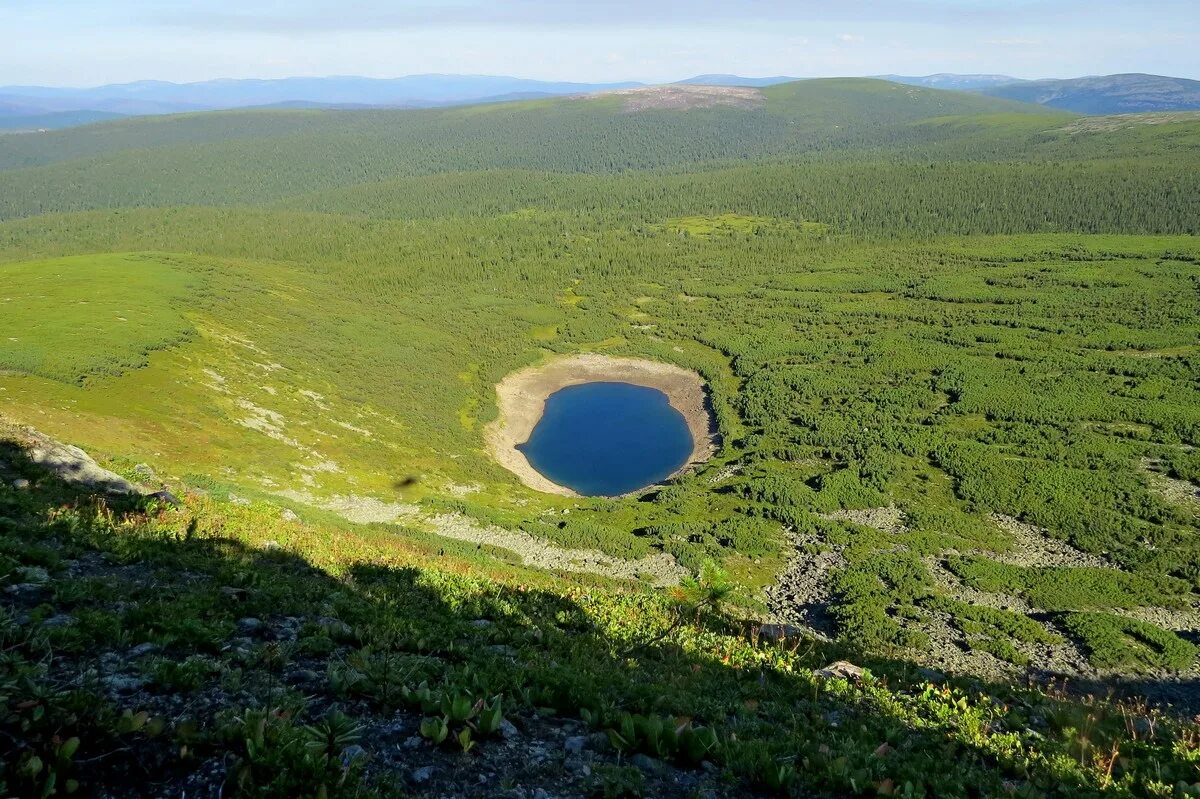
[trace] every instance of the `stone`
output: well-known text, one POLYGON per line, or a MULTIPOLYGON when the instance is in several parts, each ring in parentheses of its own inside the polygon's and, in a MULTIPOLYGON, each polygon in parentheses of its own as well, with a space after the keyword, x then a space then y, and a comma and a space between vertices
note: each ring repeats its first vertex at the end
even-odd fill
POLYGON ((403 744, 404 748, 411 749, 419 748, 423 744, 423 739, 418 736, 411 736, 405 740, 403 744))
POLYGON ((366 751, 361 745, 351 745, 344 748, 341 754, 341 762, 343 767, 347 768, 360 759, 364 759, 368 756, 366 751))
POLYGON ((426 766, 420 768, 414 769, 410 774, 411 781, 416 784, 422 784, 428 782, 432 777, 434 773, 434 767, 430 766, 426 766))
POLYGON ((19 583, 5 587, 5 593, 15 597, 29 599, 35 599, 46 593, 48 589, 45 585, 36 583, 19 583))
POLYGON ((237 625, 238 632, 244 634, 252 634, 262 629, 266 625, 260 620, 253 617, 246 617, 238 620, 237 625))
POLYGON ((127 675, 121 675, 120 674, 110 676, 104 680, 105 684, 112 690, 119 693, 132 693, 138 691, 145 685, 145 681, 139 678, 127 675))
POLYGON ((239 506, 248 506, 251 504, 250 500, 233 493, 230 493, 228 498, 230 503, 239 506))
POLYGON ((29 480, 24 478, 18 478, 13 480, 11 484, 14 489, 21 490, 26 490, 30 488, 31 484, 29 480))
POLYGON ((800 628, 792 625, 784 624, 766 624, 761 626, 760 631, 761 637, 773 641, 803 637, 804 631, 800 628))
POLYGON ((339 619, 328 617, 322 617, 318 619, 318 623, 324 630, 329 637, 338 640, 344 640, 353 638, 353 630, 350 625, 339 619))
POLYGON ((282 520, 289 522, 299 522, 299 517, 293 510, 286 508, 282 510, 280 515, 282 520))
POLYGON ((30 431, 33 441, 25 452, 30 460, 54 473, 60 479, 69 483, 115 494, 136 494, 136 489, 130 482, 110 471, 98 466, 86 452, 75 446, 63 444, 41 434, 30 431))
POLYGON ((167 490, 159 490, 147 495, 148 499, 176 508, 182 507, 183 503, 180 499, 167 490))
POLYGON ((564 750, 570 753, 577 754, 582 752, 586 747, 588 741, 586 736, 573 736, 566 739, 564 743, 564 750))
POLYGON ((19 567, 16 571, 24 583, 44 584, 49 582, 49 573, 45 568, 36 566, 19 567))
POLYGON ((130 659, 136 659, 155 654, 161 651, 161 647, 153 643, 145 642, 132 647, 127 654, 130 659))
POLYGON ((499 726, 499 733, 501 737, 507 740, 512 740, 518 738, 520 735, 519 731, 513 723, 507 719, 502 719, 499 726))
POLYGON ((922 679, 936 683, 946 681, 946 675, 942 672, 936 669, 930 668, 920 668, 917 673, 922 679))
POLYGON ((67 627, 73 625, 76 621, 74 617, 67 614, 57 614, 46 619, 42 622, 42 626, 52 628, 58 628, 67 627))
POLYGON ((144 463, 137 463, 133 469, 134 473, 143 479, 148 480, 154 479, 156 475, 152 467, 144 463))
POLYGON ((475 619, 470 622, 471 625, 478 628, 484 628, 492 626, 493 622, 489 620, 485 619, 475 619))
POLYGON ((847 661, 837 661, 827 666, 814 671, 814 675, 827 679, 831 679, 840 678, 852 681, 857 681, 862 679, 866 673, 864 669, 847 661))
POLYGON ((658 760, 641 753, 637 753, 630 757, 629 761, 631 765, 646 773, 656 773, 662 770, 663 766, 662 762, 658 760))

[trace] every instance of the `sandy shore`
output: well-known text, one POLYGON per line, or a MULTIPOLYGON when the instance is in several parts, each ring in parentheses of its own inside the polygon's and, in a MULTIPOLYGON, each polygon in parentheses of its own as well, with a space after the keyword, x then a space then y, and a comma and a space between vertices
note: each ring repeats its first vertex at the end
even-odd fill
POLYGON ((663 392, 672 406, 684 416, 694 443, 690 459, 680 471, 709 458, 715 450, 714 424, 708 407, 704 382, 697 373, 669 364, 643 359, 611 357, 587 353, 558 358, 513 372, 496 385, 499 416, 486 428, 485 437, 490 451, 500 464, 514 473, 528 487, 545 492, 568 496, 578 496, 574 491, 551 481, 536 471, 516 447, 526 442, 543 413, 546 399, 561 388, 588 382, 622 382, 654 388, 663 392))

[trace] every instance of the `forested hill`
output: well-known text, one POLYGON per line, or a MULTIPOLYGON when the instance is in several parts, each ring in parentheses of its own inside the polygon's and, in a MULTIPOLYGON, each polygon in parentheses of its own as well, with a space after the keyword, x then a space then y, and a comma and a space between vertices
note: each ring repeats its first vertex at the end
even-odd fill
POLYGON ((1188 197, 1200 197, 1195 170, 1179 169, 1179 159, 1196 160, 1200 121, 1184 116, 1154 125, 1089 119, 1012 101, 864 79, 802 81, 770 87, 658 87, 590 96, 440 110, 396 111, 237 111, 125 120, 66 131, 0 138, 0 219, 105 208, 191 206, 284 206, 292 209, 411 216, 506 213, 530 206, 568 209, 591 208, 650 221, 662 213, 713 213, 738 204, 766 215, 818 220, 847 233, 995 233, 1061 230, 1190 233, 1200 215, 1188 197), (648 170, 667 175, 681 190, 663 194, 660 184, 639 178, 648 170), (423 176, 460 172, 451 180, 423 181, 423 176), (686 176, 715 170, 722 174, 693 180, 686 176))
MULTIPOLYGON (((15 169, 139 149, 204 144, 237 146, 221 155, 255 157, 282 147, 319 146, 328 158, 362 153, 381 168, 417 172, 516 165, 578 171, 607 171, 688 163, 699 160, 793 154, 817 148, 887 145, 914 140, 911 123, 946 116, 1010 114, 1028 117, 1034 127, 1052 127, 1073 117, 1029 104, 866 79, 832 79, 794 82, 765 88, 666 86, 579 96, 445 109, 397 110, 245 110, 131 119, 0 141, 0 169, 15 169)), ((191 163, 177 152, 164 154, 175 163, 191 163)))

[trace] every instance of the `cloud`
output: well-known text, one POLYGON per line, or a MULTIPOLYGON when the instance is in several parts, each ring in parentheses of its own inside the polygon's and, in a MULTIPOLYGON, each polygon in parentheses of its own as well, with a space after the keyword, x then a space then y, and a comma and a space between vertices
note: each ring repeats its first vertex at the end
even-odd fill
MULTIPOLYGON (((1122 0, 844 0, 836 5, 822 0, 742 0, 733 4, 727 0, 593 0, 573 3, 560 0, 453 0, 444 3, 433 0, 343 0, 296 0, 291 3, 236 4, 231 1, 167 5, 142 2, 142 18, 151 24, 202 30, 289 34, 312 32, 406 30, 459 27, 548 27, 701 26, 717 22, 735 23, 740 25, 864 21, 948 25, 986 22, 1007 24, 1018 10, 1024 23, 1036 18, 1057 18, 1103 7, 1121 8, 1122 0)), ((1174 6, 1191 0, 1158 0, 1158 5, 1174 6)))
POLYGON ((987 40, 984 44, 995 46, 1016 48, 1041 46, 1045 43, 1039 39, 1014 37, 1015 38, 1007 38, 987 40))
POLYGON ((864 37, 859 35, 849 34, 844 33, 839 35, 835 38, 840 42, 849 44, 860 43, 864 41, 864 37))

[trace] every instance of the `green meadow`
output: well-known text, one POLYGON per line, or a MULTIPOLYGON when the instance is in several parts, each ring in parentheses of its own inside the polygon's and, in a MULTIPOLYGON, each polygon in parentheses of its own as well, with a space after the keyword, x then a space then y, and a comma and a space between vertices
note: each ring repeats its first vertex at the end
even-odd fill
MULTIPOLYGON (((129 589, 156 611, 100 606, 95 628, 163 646, 159 693, 187 693, 235 668, 222 649, 239 614, 342 618, 352 636, 312 631, 329 663, 431 652, 452 666, 415 665, 405 687, 503 697, 514 714, 559 713, 614 733, 617 750, 687 764, 689 743, 662 735, 648 718, 690 719, 719 736, 697 756, 763 792, 871 796, 1195 796, 1194 729, 1171 720, 1142 738, 1131 708, 1014 687, 1028 677, 1062 673, 1108 686, 1194 683, 1200 596, 1196 447, 1200 442, 1200 122, 1186 115, 1156 126, 1078 126, 1074 116, 1004 101, 858 79, 772 86, 757 106, 627 111, 616 96, 415 112, 231 112, 115 122, 0 140, 0 415, 76 445, 128 477, 143 463, 185 500, 183 510, 54 516, 65 489, 45 477, 33 496, 0 487, 5 576, 46 561, 62 613, 81 605, 60 563, 90 549, 171 573, 183 568, 252 582, 253 608, 238 612, 210 594, 157 598, 129 589), (496 416, 495 384, 514 369, 579 351, 652 358, 696 370, 708 384, 720 445, 712 459, 667 484, 628 498, 566 498, 531 491, 487 455, 483 427, 496 416), (700 582, 680 601, 642 581, 530 569, 499 542, 527 536, 557 550, 596 550, 623 561, 666 555, 700 582), (539 665, 520 681, 483 653, 457 660, 478 616, 497 620, 492 641, 539 665), (823 682, 810 672, 838 655, 871 664, 884 678, 864 685, 823 682), (767 618, 801 627, 807 643, 791 652, 748 631, 767 618), (418 583, 451 619, 440 632, 394 592, 418 583), (167 634, 148 619, 158 613, 215 620, 167 634), (448 523, 496 534, 478 546, 438 535, 448 523), (831 711, 863 716, 820 747, 831 711), (400 509, 352 525, 346 506, 400 509), (933 666, 953 677, 938 688, 916 670, 933 666), (694 600, 720 575, 720 601, 694 600), (292 566, 260 551, 282 543, 292 566), (277 507, 291 508, 302 521, 280 525, 277 507), (870 756, 882 742, 896 751, 887 763, 870 756), (711 675, 708 650, 726 657, 711 675)), ((421 701, 337 682, 332 664, 321 698, 288 714, 309 724, 317 707, 385 714, 421 701)), ((246 795, 311 795, 264 776, 292 756, 250 765, 246 795)), ((53 630, 19 650, 34 663, 43 647, 77 653, 102 643, 53 630)), ((359 796, 320 769, 326 795, 359 796)), ((223 752, 216 721, 200 746, 223 752)))

